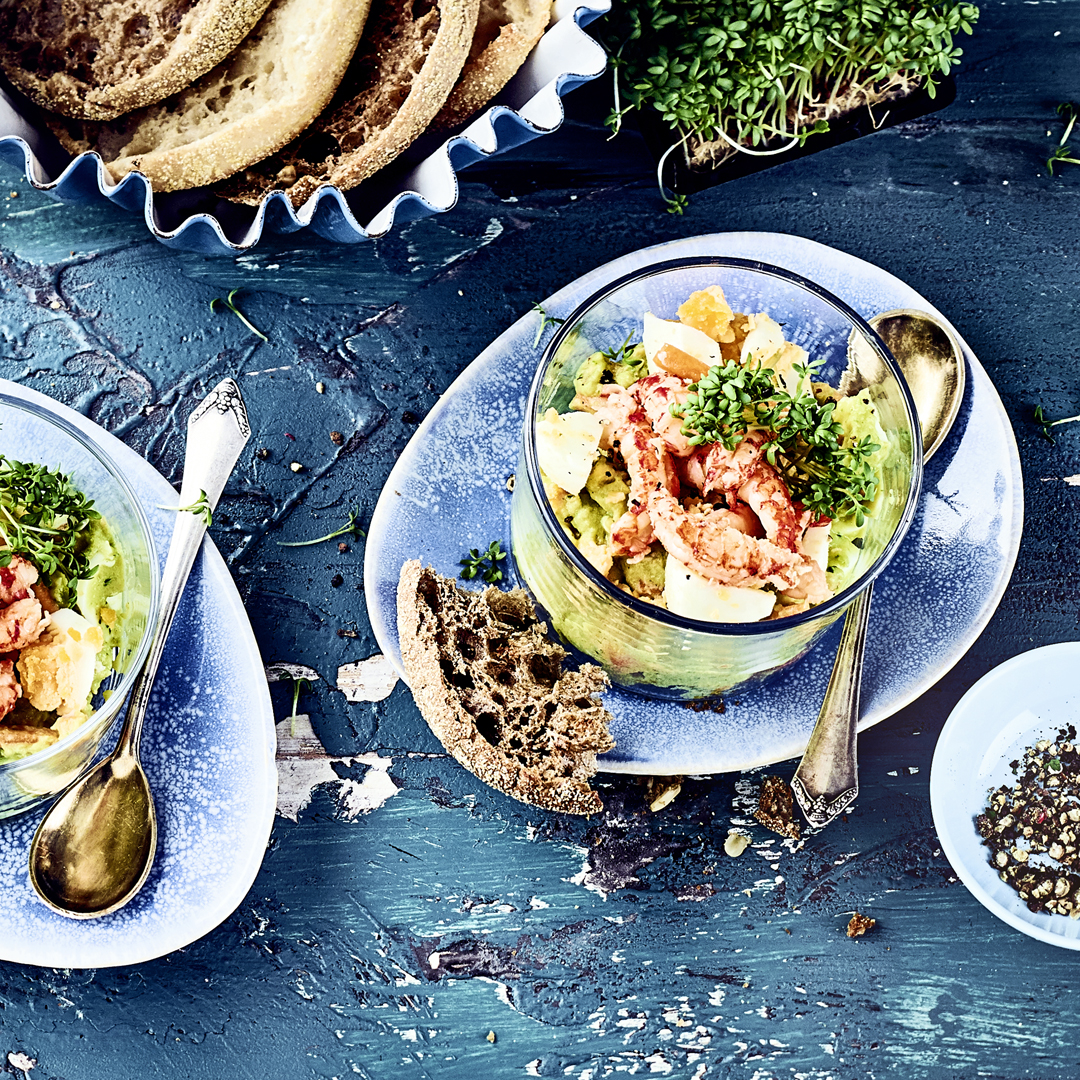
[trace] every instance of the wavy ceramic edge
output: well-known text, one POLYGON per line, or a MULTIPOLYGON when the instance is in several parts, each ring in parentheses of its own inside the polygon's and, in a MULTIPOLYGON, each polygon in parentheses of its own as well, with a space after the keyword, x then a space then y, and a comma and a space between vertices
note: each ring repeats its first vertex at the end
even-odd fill
POLYGON ((606 68, 606 52, 582 28, 610 10, 611 0, 555 0, 553 22, 503 94, 519 104, 515 110, 502 104, 490 107, 460 133, 449 138, 406 176, 402 189, 364 226, 358 221, 341 190, 331 186, 320 187, 297 211, 282 191, 265 195, 242 240, 230 241, 217 217, 208 213, 193 214, 172 230, 159 228, 151 183, 136 171, 114 182, 97 152, 86 152, 72 159, 57 179, 50 182, 30 144, 34 129, 16 112, 16 123, 27 133, 0 136, 0 159, 21 168, 30 185, 62 201, 86 201, 101 197, 134 212, 141 208, 148 230, 165 245, 208 253, 237 253, 249 250, 260 240, 265 225, 278 234, 309 228, 332 242, 354 243, 386 236, 397 220, 409 221, 450 210, 459 200, 457 170, 558 129, 565 117, 561 95, 600 76, 606 68))

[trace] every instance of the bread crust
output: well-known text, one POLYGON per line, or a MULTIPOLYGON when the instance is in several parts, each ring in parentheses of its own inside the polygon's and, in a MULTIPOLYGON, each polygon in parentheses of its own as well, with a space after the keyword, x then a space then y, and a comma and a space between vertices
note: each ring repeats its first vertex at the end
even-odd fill
POLYGON ((219 194, 233 201, 256 205, 272 190, 284 190, 297 208, 325 184, 347 191, 397 158, 427 127, 446 100, 465 63, 474 33, 480 0, 419 0, 406 6, 395 0, 376 0, 364 38, 335 98, 307 130, 268 162, 263 162, 217 188, 219 194))
POLYGON ((43 108, 74 118, 104 120, 155 103, 183 89, 223 60, 257 24, 270 0, 82 0, 0 0, 0 65, 15 86, 43 108))
POLYGON ((448 130, 462 125, 494 98, 519 69, 542 36, 550 20, 551 0, 481 0, 477 28, 469 56, 458 81, 440 112, 431 125, 431 130, 448 130))
POLYGON ((536 807, 573 814, 599 813, 603 804, 587 782, 596 771, 596 755, 615 746, 607 730, 611 718, 595 695, 608 684, 602 669, 587 663, 577 671, 561 672, 565 651, 549 639, 525 592, 490 588, 482 592, 467 591, 414 559, 403 566, 398 587, 398 629, 406 677, 422 715, 448 752, 477 777, 503 793, 536 807))
POLYGON ((49 124, 70 153, 97 151, 116 181, 135 169, 147 176, 156 191, 172 191, 212 184, 275 152, 297 135, 329 102, 347 67, 362 33, 370 0, 274 0, 257 27, 232 55, 196 83, 167 100, 107 122, 54 121, 49 124))

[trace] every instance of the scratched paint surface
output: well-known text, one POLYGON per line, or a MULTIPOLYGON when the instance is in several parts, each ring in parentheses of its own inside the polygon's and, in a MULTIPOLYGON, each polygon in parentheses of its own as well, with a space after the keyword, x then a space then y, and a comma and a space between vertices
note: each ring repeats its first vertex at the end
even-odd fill
MULTIPOLYGON (((1077 95, 1080 3, 1008 3, 987 7, 965 53, 956 103, 930 117, 696 195, 684 217, 665 215, 653 188, 654 163, 633 131, 606 142, 604 87, 588 87, 567 99, 569 121, 559 133, 467 174, 458 208, 356 249, 282 237, 235 261, 171 252, 146 239, 140 220, 113 209, 60 206, 35 195, 13 173, 0 189, 0 372, 79 407, 177 479, 184 419, 198 395, 226 372, 240 378, 256 432, 212 526, 247 606, 266 661, 302 662, 320 673, 282 739, 283 803, 259 879, 236 913, 208 937, 160 961, 104 971, 51 971, 0 963, 0 1063, 31 1080, 124 1077, 569 1076, 584 1080, 624 1074, 822 1080, 862 1077, 1071 1078, 1080 1070, 1080 1002, 1073 956, 1022 937, 987 914, 956 880, 936 843, 927 795, 934 740, 953 704, 990 667, 1025 649, 1078 636, 1080 430, 1060 427, 1052 445, 1029 420, 1036 401, 1054 418, 1080 412, 1077 303, 1080 256, 1080 167, 1049 179, 1044 162, 1062 130, 1053 107, 1077 95), (338 691, 338 669, 374 655, 362 590, 362 537, 296 549, 277 546, 332 531, 356 508, 364 522, 398 451, 456 373, 533 303, 593 266, 637 247, 695 233, 743 229, 789 231, 838 246, 903 278, 951 316, 993 378, 1017 433, 1025 473, 1027 526, 1017 570, 997 616, 964 661, 918 702, 860 738, 862 794, 845 821, 794 845, 751 820, 756 775, 688 779, 672 804, 653 814, 643 781, 602 779, 603 816, 580 822, 529 809, 488 790, 446 758, 399 683, 389 692, 369 665, 371 690, 338 691), (231 290, 266 344, 211 300, 231 290), (878 919, 874 931, 853 941, 843 931, 854 909, 878 919), (722 850, 731 827, 753 840, 737 860, 722 850)), ((273 684, 279 719, 291 712, 288 685, 273 684)))

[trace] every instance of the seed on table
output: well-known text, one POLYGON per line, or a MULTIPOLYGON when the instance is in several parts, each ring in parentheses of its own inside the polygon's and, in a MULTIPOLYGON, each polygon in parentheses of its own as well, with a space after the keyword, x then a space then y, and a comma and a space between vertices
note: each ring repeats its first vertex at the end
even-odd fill
POLYGON ((300 463, 295 461, 290 463, 289 467, 291 471, 295 473, 299 473, 304 470, 304 466, 300 463))
POLYGON ((731 857, 736 857, 740 856, 749 844, 750 840, 746 835, 740 833, 734 829, 730 829, 724 844, 724 850, 727 855, 731 857))

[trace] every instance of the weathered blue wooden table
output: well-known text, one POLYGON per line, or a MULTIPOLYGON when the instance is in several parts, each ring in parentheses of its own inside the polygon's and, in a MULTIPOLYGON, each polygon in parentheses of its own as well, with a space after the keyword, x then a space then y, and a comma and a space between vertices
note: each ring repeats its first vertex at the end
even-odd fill
MULTIPOLYGON (((112 969, 64 971, 0 964, 0 1047, 6 1071, 35 1080, 122 1077, 570 1076, 585 1080, 621 1073, 814 1080, 862 1077, 1066 1078, 1080 1074, 1080 1000, 1074 955, 1028 939, 987 914, 958 882, 936 843, 927 790, 935 738, 960 695, 988 670, 1020 651, 1078 636, 1080 501, 1080 428, 1063 427, 1051 445, 1030 418, 1037 402, 1053 417, 1080 412, 1077 293, 1080 285, 1080 167, 1048 177, 1045 161, 1063 129, 1054 106, 1080 96, 1080 3, 1008 1, 985 8, 960 70, 956 103, 928 117, 696 195, 683 217, 667 215, 655 192, 653 160, 633 131, 606 141, 606 84, 572 95, 562 131, 465 174, 459 207, 362 247, 336 247, 300 237, 274 239, 233 260, 170 252, 146 236, 141 220, 116 209, 55 205, 9 173, 0 207, 0 373, 78 407, 176 478, 186 411, 194 396, 227 373, 241 378, 262 454, 243 461, 211 530, 243 594, 265 660, 304 663, 323 676, 300 700, 325 751, 305 781, 290 780, 259 878, 239 909, 209 936, 156 962, 112 969), (845 819, 793 849, 756 824, 753 847, 737 860, 722 852, 730 823, 746 819, 751 775, 688 780, 669 807, 650 813, 643 780, 602 778, 603 819, 570 820, 530 809, 488 790, 443 754, 400 682, 385 699, 350 702, 336 688, 338 668, 376 653, 362 591, 363 542, 279 548, 339 525, 354 505, 366 521, 395 458, 442 391, 477 353, 540 298, 607 259, 666 239, 724 230, 786 231, 836 246, 897 274, 951 316, 995 382, 1015 429, 1026 479, 1026 529, 1015 574, 998 612, 969 655, 919 700, 861 737, 862 795, 845 819), (210 300, 239 287, 238 301, 267 343, 210 300), (855 908, 878 919, 874 932, 852 941, 844 930, 855 908)), ((279 719, 290 712, 289 686, 273 685, 279 719)))

